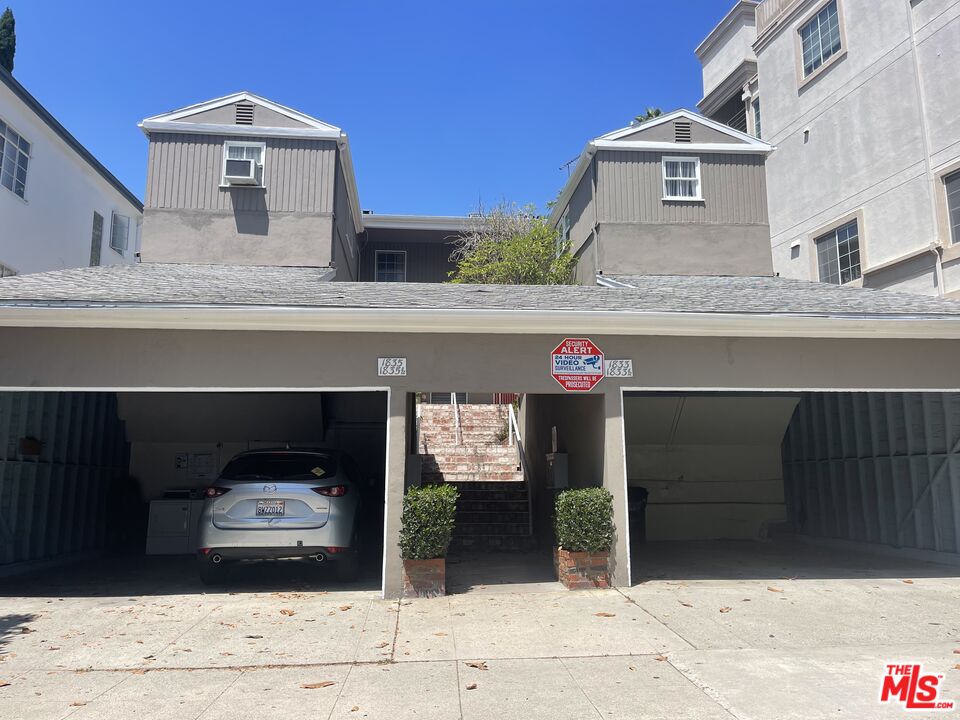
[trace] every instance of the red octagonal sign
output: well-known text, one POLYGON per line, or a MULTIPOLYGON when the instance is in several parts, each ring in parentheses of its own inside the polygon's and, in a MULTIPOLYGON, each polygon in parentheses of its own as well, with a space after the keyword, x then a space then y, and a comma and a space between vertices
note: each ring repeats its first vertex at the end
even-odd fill
POLYGON ((604 357, 602 351, 587 338, 567 338, 553 350, 551 358, 551 375, 569 392, 586 392, 594 388, 604 378, 604 357))

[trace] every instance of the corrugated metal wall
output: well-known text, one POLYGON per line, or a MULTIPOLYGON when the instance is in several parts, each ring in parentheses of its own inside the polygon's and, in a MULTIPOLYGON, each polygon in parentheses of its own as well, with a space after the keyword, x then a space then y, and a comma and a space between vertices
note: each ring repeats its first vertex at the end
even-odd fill
POLYGON ((783 446, 784 478, 789 518, 803 534, 960 554, 960 393, 806 393, 802 399, 785 435, 783 446))
POLYGON ((663 152, 605 151, 598 153, 598 178, 597 197, 600 222, 700 223, 743 224, 767 224, 766 196, 763 158, 756 155, 671 153, 675 155, 692 155, 700 158, 703 202, 663 202, 663 193, 661 160, 663 152))
POLYGON ((3 455, 0 459, 0 564, 46 559, 101 548, 104 540, 107 494, 112 480, 127 474, 128 450, 122 421, 118 420, 116 395, 112 393, 77 392, 2 392, 0 396, 0 441, 3 455), (40 455, 24 454, 20 443, 24 437, 41 441, 40 455))
POLYGON ((149 149, 147 187, 145 207, 203 210, 333 213, 336 142, 316 139, 248 138, 253 142, 265 142, 264 171, 265 189, 246 188, 220 189, 225 136, 197 134, 170 134, 162 133, 151 138, 149 149))

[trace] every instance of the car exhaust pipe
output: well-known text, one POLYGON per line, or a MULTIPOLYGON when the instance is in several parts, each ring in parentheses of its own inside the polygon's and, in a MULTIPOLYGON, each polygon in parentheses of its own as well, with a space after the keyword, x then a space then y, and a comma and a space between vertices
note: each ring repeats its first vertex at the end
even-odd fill
POLYGON ((219 564, 221 563, 223 558, 222 557, 219 553, 214 553, 211 557, 211 562, 214 564, 219 564))
POLYGON ((325 557, 322 553, 317 553, 313 558, 316 562, 320 563, 324 562, 326 558, 325 557))

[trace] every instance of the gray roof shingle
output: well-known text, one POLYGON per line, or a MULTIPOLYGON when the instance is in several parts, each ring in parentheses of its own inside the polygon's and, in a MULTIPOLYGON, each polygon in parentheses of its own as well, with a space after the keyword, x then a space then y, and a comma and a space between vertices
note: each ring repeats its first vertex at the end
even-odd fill
POLYGON ((396 283, 353 283, 324 281, 328 268, 162 264, 145 264, 74 269, 0 279, 0 306, 31 305, 101 305, 154 304, 185 306, 267 306, 341 308, 540 310, 816 315, 821 316, 887 316, 960 317, 960 302, 894 292, 844 287, 772 277, 648 276, 617 278, 633 288, 608 288, 593 286, 514 286, 396 283))

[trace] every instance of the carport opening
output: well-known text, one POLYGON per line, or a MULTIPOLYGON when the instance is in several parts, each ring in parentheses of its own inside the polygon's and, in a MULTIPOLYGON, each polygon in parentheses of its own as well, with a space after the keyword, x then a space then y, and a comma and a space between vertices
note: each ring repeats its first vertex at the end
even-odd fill
POLYGON ((624 392, 624 431, 633 581, 727 578, 946 576, 960 571, 960 393, 814 392, 776 393, 671 392, 624 392))
POLYGON ((557 588, 552 556, 554 541, 552 518, 555 496, 565 488, 602 485, 604 440, 603 395, 586 395, 456 392, 426 392, 417 394, 415 439, 417 467, 408 474, 408 482, 455 484, 460 494, 454 537, 447 562, 447 586, 450 593, 499 586, 515 589, 557 588))
MULTIPOLYGON (((333 564, 294 560, 238 564, 223 580, 224 585, 271 590, 344 587, 381 589, 387 402, 386 392, 183 392, 0 392, 0 430, 6 452, 0 463, 0 574, 9 576, 70 559, 56 574, 34 575, 28 583, 57 586, 56 592, 156 593, 202 591, 197 574, 207 489, 217 485, 221 472, 237 454, 260 449, 337 451, 344 469, 349 464, 349 492, 359 499, 352 542, 358 547, 359 579, 346 585, 337 579, 333 564)), ((273 490, 274 482, 257 482, 252 485, 264 487, 264 507, 275 513, 250 532, 263 539, 284 519, 281 513, 296 513, 295 501, 275 502, 284 490, 273 490)), ((336 517, 332 510, 321 519, 319 511, 311 523, 303 523, 301 542, 307 547, 336 517)), ((293 540, 286 538, 252 545, 287 546, 293 540)), ((18 594, 23 594, 23 579, 16 580, 18 594)))

